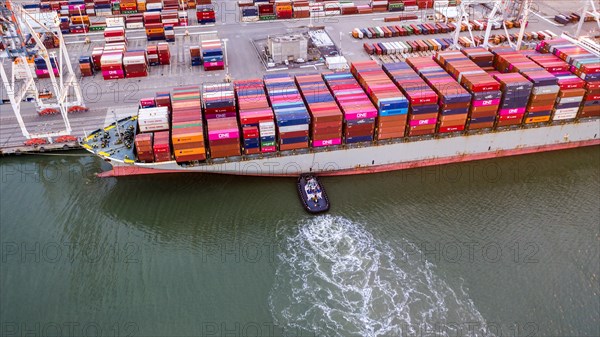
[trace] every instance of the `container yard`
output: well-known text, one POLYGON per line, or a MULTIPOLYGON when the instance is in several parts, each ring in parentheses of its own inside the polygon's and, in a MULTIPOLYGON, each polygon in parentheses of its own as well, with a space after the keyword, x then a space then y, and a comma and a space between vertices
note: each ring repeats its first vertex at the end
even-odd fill
POLYGON ((208 336, 508 336, 597 336, 600 199, 600 8, 596 1, 414 0, 8 0, 0 2, 0 140, 2 267, 0 274, 1 336, 65 335, 208 336))

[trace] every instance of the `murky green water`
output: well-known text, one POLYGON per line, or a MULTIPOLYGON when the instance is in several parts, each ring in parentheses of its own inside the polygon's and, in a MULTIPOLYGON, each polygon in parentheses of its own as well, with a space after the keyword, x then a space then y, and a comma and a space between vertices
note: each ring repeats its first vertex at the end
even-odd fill
POLYGON ((600 266, 600 147, 588 148, 462 164, 362 176, 322 179, 333 205, 328 216, 308 216, 298 203, 294 180, 203 175, 163 175, 101 179, 94 176, 105 165, 99 159, 71 152, 66 156, 28 156, 0 158, 1 213, 0 316, 2 336, 458 336, 600 336, 599 272, 600 266))

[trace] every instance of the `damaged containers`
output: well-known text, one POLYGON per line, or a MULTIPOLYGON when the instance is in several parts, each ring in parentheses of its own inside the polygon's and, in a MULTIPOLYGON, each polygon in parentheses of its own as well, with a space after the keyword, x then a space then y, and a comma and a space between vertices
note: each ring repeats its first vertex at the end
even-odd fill
POLYGON ((153 143, 153 133, 141 133, 137 135, 136 134, 134 142, 138 160, 142 162, 154 162, 153 143))

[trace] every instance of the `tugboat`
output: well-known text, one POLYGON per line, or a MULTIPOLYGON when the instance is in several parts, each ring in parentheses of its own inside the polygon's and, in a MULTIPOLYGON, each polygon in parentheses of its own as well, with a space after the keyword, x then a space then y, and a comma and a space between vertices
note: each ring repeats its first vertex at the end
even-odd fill
POLYGON ((314 214, 325 212, 329 210, 330 206, 328 198, 317 177, 310 175, 301 175, 298 179, 297 185, 299 196, 303 205, 307 212, 314 214))

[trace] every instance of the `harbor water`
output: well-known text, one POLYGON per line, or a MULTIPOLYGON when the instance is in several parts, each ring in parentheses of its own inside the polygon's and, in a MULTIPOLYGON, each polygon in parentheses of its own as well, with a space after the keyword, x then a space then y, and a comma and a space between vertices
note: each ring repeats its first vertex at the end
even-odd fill
POLYGON ((0 158, 0 233, 0 336, 463 336, 600 336, 600 248, 600 146, 361 176, 321 178, 332 205, 327 215, 308 216, 299 203, 294 179, 190 174, 172 174, 100 179, 94 174, 106 168, 106 163, 83 152, 0 158))

